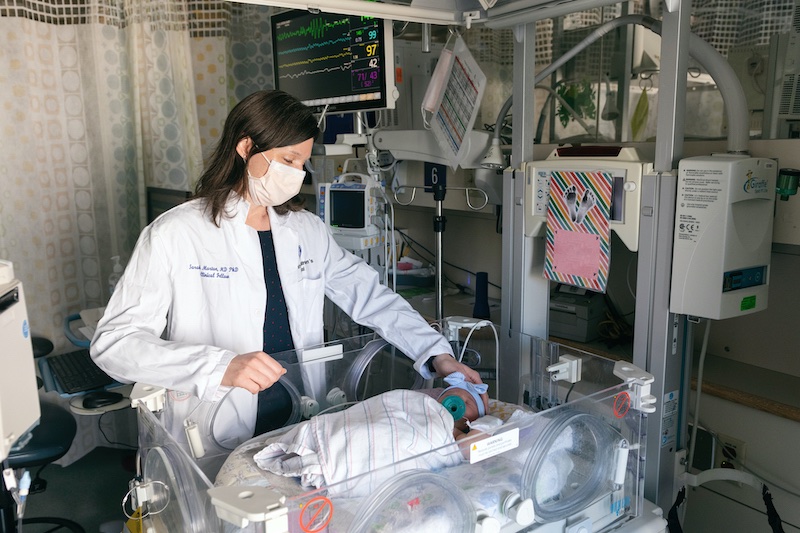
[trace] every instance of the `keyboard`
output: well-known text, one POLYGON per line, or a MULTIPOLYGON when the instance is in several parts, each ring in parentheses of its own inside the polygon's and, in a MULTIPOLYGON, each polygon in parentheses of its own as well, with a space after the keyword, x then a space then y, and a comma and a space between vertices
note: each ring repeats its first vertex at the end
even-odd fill
POLYGON ((63 392, 69 394, 87 391, 104 387, 115 383, 115 380, 103 372, 92 360, 87 349, 75 351, 47 357, 47 362, 58 385, 62 388, 63 392))

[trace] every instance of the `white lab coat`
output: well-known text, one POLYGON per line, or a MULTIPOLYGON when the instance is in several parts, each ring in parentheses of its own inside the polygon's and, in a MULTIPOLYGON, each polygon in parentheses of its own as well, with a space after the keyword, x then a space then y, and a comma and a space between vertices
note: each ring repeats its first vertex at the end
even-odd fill
MULTIPOLYGON (((201 430, 213 433, 213 439, 229 449, 253 436, 257 397, 244 389, 221 386, 224 369, 235 355, 262 350, 266 294, 261 246, 257 231, 245 224, 249 203, 232 194, 225 209, 232 217, 221 219, 218 228, 209 219, 202 200, 191 200, 168 211, 143 230, 92 339, 90 354, 101 369, 122 383, 137 382, 166 387, 170 392, 164 420, 167 430, 180 442, 186 442, 182 423, 188 415, 197 416, 199 400, 216 402, 225 397, 211 431, 206 422, 196 420, 201 430)), ((425 321, 405 300, 379 283, 377 272, 357 257, 338 246, 321 219, 307 211, 279 215, 269 209, 278 268, 287 307, 293 341, 296 349, 318 345, 323 342, 323 304, 326 296, 360 324, 370 327, 414 360, 414 366, 426 379, 431 376, 424 363, 433 355, 452 352, 449 343, 425 321)))

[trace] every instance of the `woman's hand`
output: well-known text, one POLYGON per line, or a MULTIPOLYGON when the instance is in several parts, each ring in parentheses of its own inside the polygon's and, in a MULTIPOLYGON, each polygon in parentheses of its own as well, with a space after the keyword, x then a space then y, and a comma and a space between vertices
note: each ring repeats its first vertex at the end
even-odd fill
MULTIPOLYGON (((449 354, 440 354, 433 357, 432 366, 440 377, 444 377, 455 372, 459 372, 464 375, 465 379, 472 383, 479 384, 483 383, 481 378, 477 371, 458 361, 449 354)), ((484 403, 485 413, 488 413, 488 395, 485 393, 481 395, 484 403)))
POLYGON ((286 373, 286 369, 263 351, 236 355, 230 362, 223 376, 221 385, 226 386, 243 388, 254 394, 270 387, 279 380, 282 375, 286 373))

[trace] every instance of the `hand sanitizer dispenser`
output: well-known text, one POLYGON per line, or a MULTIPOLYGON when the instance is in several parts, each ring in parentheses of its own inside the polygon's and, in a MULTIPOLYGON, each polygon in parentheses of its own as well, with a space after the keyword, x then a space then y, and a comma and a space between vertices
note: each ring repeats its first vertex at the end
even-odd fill
POLYGON ((777 164, 773 159, 726 154, 686 158, 680 162, 675 223, 670 312, 712 319, 724 319, 760 311, 767 307, 769 273, 776 185, 777 164))

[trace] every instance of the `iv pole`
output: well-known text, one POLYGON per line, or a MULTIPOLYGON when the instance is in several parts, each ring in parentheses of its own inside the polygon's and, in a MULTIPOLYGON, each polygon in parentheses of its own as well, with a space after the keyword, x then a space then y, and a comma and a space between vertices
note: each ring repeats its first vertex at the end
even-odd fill
MULTIPOLYGON (((435 262, 436 276, 435 281, 436 303, 435 318, 440 324, 444 317, 443 300, 443 265, 442 239, 446 224, 446 218, 443 213, 443 204, 448 187, 444 186, 444 181, 434 174, 431 186, 435 203, 435 213, 433 221, 433 226, 435 237, 435 262)), ((470 187, 450 187, 454 190, 465 190, 466 205, 473 210, 483 209, 488 203, 488 194, 480 188, 470 187), (474 207, 470 199, 470 191, 476 191, 483 195, 484 200, 482 204, 474 207)), ((394 192, 395 203, 405 206, 409 205, 414 201, 416 190, 424 187, 400 185, 394 192), (401 202, 398 197, 398 193, 405 189, 411 189, 411 199, 407 202, 401 202)))
POLYGON ((443 204, 446 193, 446 188, 438 178, 433 185, 433 195, 436 206, 433 222, 433 227, 435 238, 436 255, 435 260, 436 276, 435 280, 436 302, 436 320, 439 324, 444 317, 443 300, 443 290, 442 250, 443 246, 442 239, 446 224, 446 218, 443 213, 443 204))

